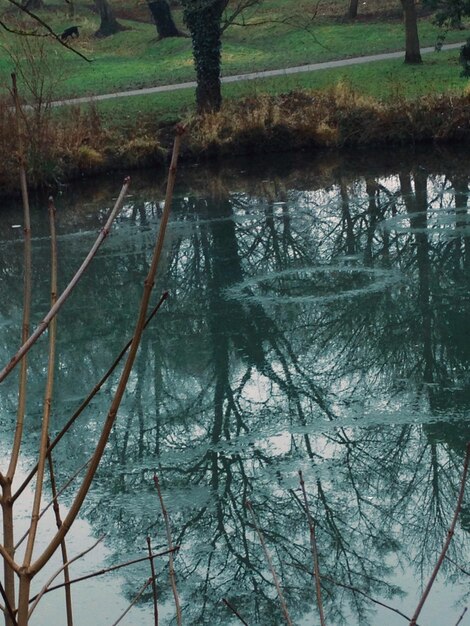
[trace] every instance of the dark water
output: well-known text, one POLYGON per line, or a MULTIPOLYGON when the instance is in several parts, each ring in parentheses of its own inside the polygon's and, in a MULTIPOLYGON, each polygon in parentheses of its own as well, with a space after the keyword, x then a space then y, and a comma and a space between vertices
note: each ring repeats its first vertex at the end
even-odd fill
MULTIPOLYGON (((320 624, 315 601, 308 528, 297 473, 302 469, 316 530, 327 624, 407 624, 405 618, 372 602, 371 597, 411 616, 440 551, 453 516, 470 428, 470 272, 469 157, 430 150, 423 155, 399 154, 350 155, 297 160, 284 155, 274 164, 244 160, 224 169, 188 168, 180 173, 163 263, 154 292, 154 302, 166 288, 171 295, 145 334, 135 368, 92 493, 83 510, 92 535, 106 534, 107 563, 117 563, 145 553, 147 535, 156 547, 165 546, 165 530, 152 479, 159 475, 172 524, 174 542, 182 547, 175 562, 185 624, 241 624, 221 602, 226 597, 249 624, 284 624, 272 578, 245 502, 250 500, 274 563, 294 624, 320 624)), ((59 317, 57 376, 52 429, 58 430, 114 359, 131 334, 164 197, 163 180, 138 175, 113 232, 59 317)), ((72 276, 102 226, 120 186, 118 179, 72 186, 57 198, 61 286, 72 276)), ((469 601, 470 499, 467 494, 448 555, 419 623, 434 626, 456 623, 469 601)), ((19 209, 4 207, 0 226, 1 362, 6 362, 18 343, 22 292, 22 252, 19 209)), ((115 387, 115 377, 94 401, 55 454, 60 484, 87 460, 115 387)), ((30 467, 37 444, 46 367, 46 339, 31 354, 31 381, 23 467, 30 467)), ((49 252, 46 212, 38 205, 34 212, 34 319, 37 323, 48 308, 49 252)), ((129 603, 150 574, 146 564, 107 578, 107 583, 129 603)), ((6 452, 15 415, 16 381, 13 375, 3 385, 1 402, 2 452, 6 452)), ((174 607, 165 562, 158 563, 161 623, 174 623, 174 607)), ((122 624, 153 624, 149 591, 122 624)), ((92 609, 94 624, 110 624, 119 615, 107 616, 98 605, 92 609)))

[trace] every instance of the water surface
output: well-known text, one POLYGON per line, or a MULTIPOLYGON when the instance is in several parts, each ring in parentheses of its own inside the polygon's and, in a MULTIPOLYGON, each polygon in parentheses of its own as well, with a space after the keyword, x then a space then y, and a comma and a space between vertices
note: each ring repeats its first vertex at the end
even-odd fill
MULTIPOLYGON (((469 323, 470 301, 470 219, 468 205, 470 160, 457 153, 413 154, 325 157, 297 162, 285 155, 274 164, 247 160, 223 169, 189 168, 181 172, 162 265, 155 288, 154 301, 167 289, 171 296, 147 330, 108 448, 74 542, 83 543, 105 533, 102 552, 90 565, 117 563, 144 554, 148 535, 156 548, 165 546, 165 530, 152 478, 158 473, 172 524, 174 542, 182 547, 175 561, 185 624, 240 624, 221 602, 226 597, 250 624, 284 624, 271 575, 245 502, 250 500, 270 551, 294 624, 319 624, 315 601, 308 530, 297 473, 302 470, 316 527, 326 617, 329 624, 407 624, 403 617, 372 602, 373 598, 411 616, 437 558, 453 515, 470 428, 469 323)), ((59 316, 57 376, 52 429, 58 430, 114 359, 131 334, 165 195, 162 178, 137 175, 120 217, 87 274, 59 316)), ((57 198, 61 286, 65 286, 104 223, 120 184, 113 179, 69 187, 57 198)), ((419 623, 434 626, 456 623, 469 599, 470 500, 467 495, 450 550, 419 623)), ((2 362, 6 362, 18 344, 22 291, 22 250, 19 209, 6 207, 0 227, 2 362)), ((59 483, 87 460, 116 386, 116 376, 92 403, 55 454, 59 483)), ((93 604, 94 624, 111 624, 148 578, 150 569, 145 564, 93 583, 114 592, 105 609, 93 604), (110 602, 116 601, 116 616, 110 617, 110 602)), ((49 248, 46 213, 39 201, 33 215, 34 319, 37 323, 48 308, 49 248)), ((38 439, 46 367, 44 338, 30 356, 31 379, 23 468, 31 467, 38 439)), ((4 383, 0 399, 3 455, 7 452, 15 415, 16 381, 14 374, 4 383)), ((160 562, 158 579, 161 623, 174 623, 174 609, 165 560, 160 562)), ((122 624, 152 624, 151 594, 147 592, 122 624)), ((79 592, 81 624, 90 623, 83 609, 87 586, 79 592)), ((49 614, 45 598, 42 621, 49 614)))

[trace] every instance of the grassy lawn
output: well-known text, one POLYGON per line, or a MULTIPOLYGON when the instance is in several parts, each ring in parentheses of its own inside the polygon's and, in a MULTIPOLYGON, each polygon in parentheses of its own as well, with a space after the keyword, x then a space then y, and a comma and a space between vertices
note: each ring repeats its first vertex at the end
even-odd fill
MULTIPOLYGON (((411 99, 431 93, 462 92, 469 84, 467 79, 461 79, 456 50, 425 55, 421 66, 407 66, 400 60, 392 60, 360 65, 272 78, 259 79, 222 85, 224 100, 234 100, 246 97, 255 97, 264 93, 275 95, 300 89, 313 90, 323 89, 342 82, 346 83, 363 94, 386 101, 407 98, 411 99)), ((139 118, 144 123, 148 118, 150 126, 154 125, 155 118, 163 122, 171 122, 183 119, 194 112, 194 94, 192 88, 174 92, 132 97, 126 97, 99 102, 93 105, 102 117, 106 126, 133 127, 139 118)))
MULTIPOLYGON (((228 75, 290 66, 402 49, 404 41, 403 25, 398 12, 390 14, 390 7, 395 6, 384 0, 377 11, 363 16, 353 23, 340 19, 345 2, 326 2, 328 11, 315 16, 310 23, 312 2, 302 4, 293 0, 266 0, 259 9, 246 16, 248 26, 231 26, 224 35, 223 48, 223 74, 228 75), (303 19, 295 18, 291 27, 278 22, 286 17, 300 15, 303 19)), ((54 44, 50 49, 49 58, 52 64, 49 72, 55 79, 54 98, 97 94, 186 81, 194 79, 190 40, 185 38, 156 41, 156 31, 154 25, 141 21, 149 17, 141 6, 135 20, 119 19, 129 30, 102 40, 94 39, 93 32, 98 28, 98 21, 87 6, 77 5, 77 16, 71 19, 80 27, 81 37, 73 44, 93 62, 87 63, 70 52, 54 44)), ((28 59, 14 37, 2 32, 2 45, 0 49, 0 84, 5 85, 14 66, 7 51, 12 49, 17 56, 28 59)), ((56 7, 41 12, 41 16, 58 32, 71 23, 64 10, 56 7)), ((422 45, 431 45, 436 42, 437 29, 427 17, 420 20, 420 36, 422 45)), ((289 85, 294 81, 302 86, 315 87, 329 79, 330 74, 322 72, 322 76, 304 76, 286 80, 289 85)), ((353 81, 368 80, 368 72, 374 75, 374 70, 356 69, 347 71, 353 81)), ((447 36, 447 42, 464 40, 467 33, 460 31, 450 31, 447 36)), ((114 5, 118 15, 133 13, 117 0, 114 5)), ((390 81, 382 74, 379 80, 382 91, 387 91, 390 81)), ((279 81, 264 81, 260 84, 277 91, 279 81)), ((226 87, 227 94, 244 91, 244 87, 226 87)), ((181 15, 175 11, 175 19, 181 24, 181 15)), ((185 99, 184 94, 178 94, 177 100, 185 99)))

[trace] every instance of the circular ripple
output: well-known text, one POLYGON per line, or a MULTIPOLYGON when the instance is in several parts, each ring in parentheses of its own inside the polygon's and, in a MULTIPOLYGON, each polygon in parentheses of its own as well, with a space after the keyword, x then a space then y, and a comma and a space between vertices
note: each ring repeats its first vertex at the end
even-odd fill
POLYGON ((281 304, 295 302, 328 302, 348 298, 353 298, 383 291, 400 280, 400 275, 395 271, 371 268, 336 266, 319 266, 313 267, 287 270, 253 278, 244 281, 226 290, 227 298, 245 301, 270 302, 281 304))

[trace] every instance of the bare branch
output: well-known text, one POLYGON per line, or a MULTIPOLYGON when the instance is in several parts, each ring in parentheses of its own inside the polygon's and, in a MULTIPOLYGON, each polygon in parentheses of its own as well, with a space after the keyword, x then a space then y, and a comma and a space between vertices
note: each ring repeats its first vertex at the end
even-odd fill
POLYGON ((119 195, 107 221, 87 256, 80 267, 55 304, 50 310, 42 321, 9 362, 0 373, 0 382, 2 382, 21 360, 47 328, 52 320, 58 312, 77 284, 101 245, 109 233, 110 227, 122 205, 130 183, 130 179, 126 178, 119 195))
POLYGON ((257 533, 264 552, 265 557, 273 579, 277 592, 283 613, 288 626, 293 626, 279 581, 273 565, 272 560, 266 545, 263 534, 260 528, 255 515, 251 502, 247 500, 245 504, 252 517, 254 527, 257 533))
MULTIPOLYGON (((176 617, 178 626, 182 625, 181 609, 176 584, 176 579, 174 565, 173 555, 170 551, 169 560, 169 575, 176 608, 176 617)), ((154 475, 154 482, 158 495, 165 524, 168 548, 172 549, 172 540, 169 519, 168 515, 161 492, 159 481, 157 475, 154 475)))
MULTIPOLYGON (((29 619, 40 600, 47 591, 53 581, 61 572, 71 564, 84 556, 96 547, 105 537, 105 535, 101 535, 95 543, 68 561, 62 564, 60 568, 52 575, 40 591, 31 601, 32 605, 29 610, 28 615, 29 619)), ((67 581, 69 582, 62 584, 70 586, 72 581, 67 581)))
POLYGON ((140 598, 149 585, 153 582, 154 579, 151 576, 144 584, 134 598, 130 604, 117 620, 111 626, 117 626, 118 623, 122 621, 122 620, 137 602, 140 598))
POLYGON ((152 587, 154 608, 154 625, 158 626, 159 619, 158 612, 158 602, 156 582, 156 576, 153 558, 151 557, 153 556, 150 537, 147 537, 147 542, 151 572, 152 587))
POLYGON ((459 492, 453 518, 447 534, 447 537, 435 567, 432 573, 429 581, 426 587, 410 622, 410 626, 416 626, 416 622, 427 598, 444 559, 454 533, 460 512, 464 494, 470 458, 470 442, 468 442, 466 446, 466 452, 464 460, 463 468, 459 492))
MULTIPOLYGON (((78 577, 69 581, 70 585, 102 575, 138 563, 149 560, 150 556, 146 556, 135 559, 113 566, 99 570, 89 574, 78 577)), ((167 550, 153 554, 151 558, 154 559, 158 557, 167 555, 171 552, 175 552, 179 550, 181 546, 175 546, 171 550, 167 550)), ((62 583, 50 587, 44 592, 47 593, 63 588, 66 583, 62 583)), ((34 602, 37 596, 30 598, 30 602, 34 602)))
POLYGON ((34 13, 15 0, 7 0, 12 4, 19 9, 25 13, 33 19, 48 31, 49 35, 54 39, 61 45, 76 54, 87 62, 91 63, 93 60, 89 59, 79 51, 72 47, 60 38, 47 23, 34 13))
POLYGON ((3 586, 0 581, 0 594, 2 597, 5 603, 5 609, 7 612, 12 622, 13 626, 17 626, 17 623, 16 619, 15 614, 11 606, 3 586))
MULTIPOLYGON (((61 430, 52 441, 48 449, 48 453, 52 451, 71 427, 98 392, 114 371, 131 345, 132 339, 130 339, 107 371, 74 413, 61 430)), ((37 469, 37 464, 36 464, 12 497, 13 503, 19 497, 34 476, 37 469)), ((168 292, 164 292, 159 301, 147 318, 144 327, 145 329, 158 311, 163 303, 168 297, 168 292)), ((77 473, 87 465, 89 460, 77 471, 77 473)), ((70 480, 66 486, 72 481, 70 480)), ((50 506, 51 502, 46 509, 50 506)))
POLYGON ((304 504, 308 522, 312 555, 314 564, 315 582, 316 593, 321 626, 325 626, 325 622, 322 599, 321 595, 320 574, 317 545, 316 542, 314 521, 313 520, 310 511, 302 471, 299 470, 299 476, 304 502, 304 504))
POLYGON ((458 620, 455 625, 456 626, 457 626, 462 622, 463 618, 466 613, 468 609, 468 607, 465 607, 458 620))
POLYGON ((243 619, 239 613, 235 608, 226 598, 222 598, 222 601, 237 618, 246 626, 248 626, 247 622, 243 619))

